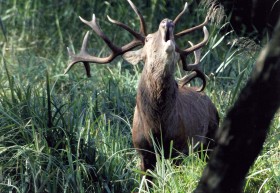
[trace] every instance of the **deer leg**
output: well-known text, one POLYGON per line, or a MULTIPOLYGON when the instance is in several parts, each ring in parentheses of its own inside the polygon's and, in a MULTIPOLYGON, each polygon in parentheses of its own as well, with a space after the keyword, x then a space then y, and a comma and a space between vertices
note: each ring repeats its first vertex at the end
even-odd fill
MULTIPOLYGON (((156 163, 156 157, 154 153, 150 152, 145 152, 141 151, 140 155, 141 161, 141 170, 145 172, 148 170, 154 170, 156 163)), ((152 181, 152 177, 150 175, 146 175, 146 179, 151 182, 152 181)), ((151 183, 148 183, 149 186, 151 186, 151 183)))

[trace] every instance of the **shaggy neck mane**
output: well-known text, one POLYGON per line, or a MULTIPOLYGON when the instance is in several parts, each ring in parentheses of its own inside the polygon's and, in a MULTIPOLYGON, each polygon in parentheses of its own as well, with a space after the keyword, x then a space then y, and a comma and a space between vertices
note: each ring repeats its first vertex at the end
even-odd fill
POLYGON ((175 105, 178 92, 177 88, 177 84, 172 73, 162 73, 155 75, 155 73, 149 73, 144 69, 141 76, 138 89, 137 98, 137 108, 139 108, 139 112, 143 112, 142 116, 146 117, 142 120, 147 120, 147 124, 154 130, 159 130, 159 127, 164 127, 165 123, 168 122, 170 115, 175 108, 175 105))

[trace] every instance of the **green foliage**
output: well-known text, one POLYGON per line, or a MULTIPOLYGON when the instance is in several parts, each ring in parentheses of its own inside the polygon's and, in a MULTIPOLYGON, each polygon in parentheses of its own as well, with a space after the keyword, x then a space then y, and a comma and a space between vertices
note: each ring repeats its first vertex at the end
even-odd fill
MULTIPOLYGON (((107 65, 92 65, 92 78, 86 78, 83 67, 79 63, 65 76, 63 72, 67 65, 66 46, 79 48, 84 34, 89 28, 78 19, 79 15, 89 20, 94 11, 102 29, 116 44, 120 45, 133 39, 130 35, 107 21, 106 15, 124 22, 138 29, 139 21, 126 2, 114 0, 108 1, 77 1, 55 0, 49 1, 29 0, 23 1, 12 0, 8 1, 0 1, 0 44, 1 48, 0 81, 0 192, 129 192, 134 191, 145 192, 146 179, 140 179, 139 159, 132 145, 130 132, 138 78, 141 71, 141 65, 134 67, 118 59, 107 65)), ((224 33, 224 29, 229 28, 229 24, 225 22, 219 25, 210 24, 208 28, 211 34, 208 44, 203 51, 202 66, 209 78, 206 92, 214 102, 218 109, 222 118, 234 102, 240 90, 248 78, 258 52, 257 47, 241 46, 250 40, 240 42, 233 32, 224 33)), ((205 159, 198 158, 199 152, 193 152, 187 157, 183 157, 181 166, 174 165, 177 159, 165 160, 158 156, 158 164, 155 171, 149 171, 147 175, 153 175, 156 179, 151 192, 190 192, 194 189, 206 163, 205 159)), ((279 192, 280 175, 279 146, 279 117, 276 117, 271 127, 271 131, 262 153, 249 173, 245 187, 245 192, 279 192)), ((149 32, 155 31, 160 20, 166 17, 175 18, 183 6, 184 1, 145 0, 136 4, 146 20, 149 32)), ((204 7, 190 1, 190 10, 181 20, 177 31, 199 24, 203 21, 207 11, 204 7)), ((108 50, 96 35, 91 34, 89 46, 91 53, 98 55, 108 55, 108 50)), ((183 47, 191 39, 194 43, 200 40, 202 33, 195 33, 181 40, 178 44, 183 47)), ((178 69, 177 77, 184 73, 178 69)), ((190 55, 190 61, 194 60, 190 55)))

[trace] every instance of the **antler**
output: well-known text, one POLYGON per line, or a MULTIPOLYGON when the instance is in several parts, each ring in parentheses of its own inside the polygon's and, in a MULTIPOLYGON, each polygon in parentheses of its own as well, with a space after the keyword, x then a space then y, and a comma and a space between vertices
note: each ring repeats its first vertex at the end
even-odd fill
MULTIPOLYGON (((201 79, 202 81, 202 86, 197 90, 198 92, 203 91, 206 85, 206 78, 205 74, 201 71, 200 66, 201 49, 197 49, 199 50, 194 51, 195 58, 195 62, 192 64, 188 64, 189 69, 187 70, 192 71, 190 74, 186 75, 182 78, 177 81, 179 81, 179 85, 182 87, 184 86, 192 80, 197 77, 201 79)), ((193 43, 189 41, 189 42, 193 47, 193 43)))
POLYGON ((204 46, 207 42, 209 37, 209 33, 206 27, 204 25, 203 27, 204 37, 203 41, 202 41, 199 43, 195 45, 192 45, 191 47, 184 50, 182 50, 178 47, 176 47, 176 51, 180 53, 182 55, 186 56, 190 53, 204 46))
MULTIPOLYGON (((208 29, 204 26, 208 24, 209 19, 206 15, 205 21, 199 25, 196 26, 188 29, 186 29, 176 34, 175 35, 175 39, 177 39, 198 29, 204 28, 203 29, 204 34, 204 38, 202 41, 195 45, 191 42, 188 43, 192 46, 188 48, 183 50, 181 49, 176 45, 176 50, 180 55, 180 56, 182 63, 183 69, 186 71, 194 71, 179 80, 180 84, 183 86, 192 80, 197 77, 201 78, 203 82, 203 83, 202 87, 197 91, 202 91, 205 87, 206 83, 206 79, 205 75, 201 70, 199 65, 200 63, 200 55, 201 53, 200 48, 201 48, 207 43, 209 36, 208 29), (195 58, 195 63, 191 64, 187 64, 186 61, 186 57, 192 52, 194 52, 195 58)), ((183 14, 187 9, 188 4, 186 2, 185 5, 183 9, 174 20, 174 25, 175 25, 183 14)))
MULTIPOLYGON (((201 48, 202 47, 207 43, 209 36, 209 34, 207 29, 205 26, 208 22, 208 16, 207 16, 204 22, 199 25, 182 31, 176 34, 175 33, 175 38, 177 39, 185 35, 198 29, 199 29, 203 28, 204 36, 204 40, 199 43, 195 45, 191 44, 191 47, 184 50, 181 50, 176 44, 176 50, 180 55, 183 65, 183 69, 187 71, 188 71, 192 70, 190 68, 194 69, 194 66, 190 67, 190 66, 186 64, 186 56, 190 53, 201 48)), ((187 9, 188 4, 186 2, 185 5, 183 9, 174 20, 174 25, 175 25, 183 14, 187 9)))
POLYGON ((175 26, 178 21, 183 14, 184 14, 187 9, 188 5, 188 3, 186 2, 183 9, 174 20, 174 22, 173 20, 174 26, 175 26))
POLYGON ((104 40, 104 41, 107 45, 112 51, 110 55, 106 57, 102 58, 93 56, 88 53, 87 50, 87 46, 89 34, 89 32, 87 32, 84 38, 81 48, 80 53, 76 54, 68 48, 68 52, 71 59, 70 63, 69 64, 64 73, 67 73, 73 66, 75 64, 79 62, 83 62, 88 77, 90 77, 90 68, 89 63, 98 63, 102 64, 111 62, 113 59, 119 55, 121 55, 130 50, 140 45, 144 44, 144 42, 146 34, 146 29, 144 20, 142 16, 134 4, 129 0, 128 1, 130 5, 134 11, 138 16, 140 20, 140 33, 136 32, 128 26, 118 21, 112 19, 108 16, 107 16, 109 21, 123 28, 134 36, 135 39, 133 40, 129 43, 121 47, 119 47, 112 43, 109 39, 102 31, 96 22, 96 18, 94 13, 91 21, 87 21, 80 17, 80 20, 84 23, 91 27, 94 32, 104 40))
MULTIPOLYGON (((200 29, 208 24, 209 18, 209 16, 207 15, 204 22, 196 26, 182 31, 176 34, 175 33, 175 37, 176 39, 185 35, 198 29, 200 29)), ((186 2, 183 9, 174 20, 174 22, 173 20, 174 25, 174 27, 182 15, 186 12, 188 5, 188 3, 186 2)))
POLYGON ((196 26, 182 31, 176 34, 175 33, 175 38, 178 38, 190 33, 191 32, 196 31, 194 30, 200 29, 208 24, 209 19, 208 16, 206 16, 205 21, 202 23, 196 26))

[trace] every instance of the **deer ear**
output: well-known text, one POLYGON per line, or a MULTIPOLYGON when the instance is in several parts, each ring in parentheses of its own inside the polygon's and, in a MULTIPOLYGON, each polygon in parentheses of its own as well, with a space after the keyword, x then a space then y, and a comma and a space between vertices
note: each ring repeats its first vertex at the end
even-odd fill
POLYGON ((134 65, 138 64, 142 59, 142 47, 141 49, 133 51, 129 51, 123 54, 122 57, 128 62, 134 65))

